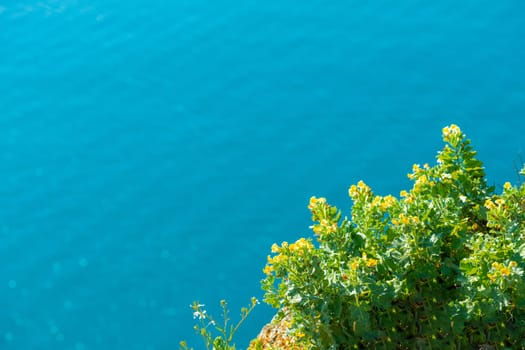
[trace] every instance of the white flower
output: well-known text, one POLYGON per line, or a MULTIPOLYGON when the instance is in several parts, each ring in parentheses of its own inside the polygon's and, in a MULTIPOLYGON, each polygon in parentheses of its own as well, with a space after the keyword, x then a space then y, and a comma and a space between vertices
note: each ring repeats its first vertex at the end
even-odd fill
POLYGON ((204 319, 206 314, 206 310, 201 310, 203 311, 195 311, 193 314, 193 318, 196 319, 196 318, 200 319, 204 319))

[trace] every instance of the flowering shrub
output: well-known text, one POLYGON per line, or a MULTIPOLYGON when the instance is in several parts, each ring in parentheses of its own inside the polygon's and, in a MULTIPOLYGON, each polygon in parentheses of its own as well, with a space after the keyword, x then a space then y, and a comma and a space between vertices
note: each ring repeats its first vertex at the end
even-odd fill
MULTIPOLYGON (((266 302, 278 309, 281 317, 292 315, 290 334, 307 349, 348 349, 357 348, 416 349, 525 348, 525 280, 523 276, 525 265, 525 184, 514 186, 507 182, 499 195, 487 184, 483 167, 469 141, 455 124, 443 129, 444 148, 437 154, 437 165, 414 165, 409 177, 413 182, 412 189, 401 192, 399 197, 377 195, 362 181, 350 187, 349 195, 353 202, 350 218, 343 218, 340 211, 324 198, 312 197, 308 206, 312 214, 314 239, 302 238, 291 244, 273 245, 264 272, 266 276, 262 282, 266 302)), ((520 174, 525 175, 525 166, 520 174)))

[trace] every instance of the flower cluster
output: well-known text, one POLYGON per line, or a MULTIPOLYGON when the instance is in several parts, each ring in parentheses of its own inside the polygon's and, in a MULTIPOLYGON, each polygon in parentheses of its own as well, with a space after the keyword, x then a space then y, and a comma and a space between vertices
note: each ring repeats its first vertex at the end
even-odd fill
POLYGON ((282 242, 281 246, 274 244, 272 245, 271 250, 272 253, 276 253, 276 255, 267 257, 267 263, 263 270, 266 275, 269 275, 275 271, 275 268, 286 265, 286 264, 290 258, 295 259, 308 255, 308 253, 314 249, 314 247, 311 241, 304 238, 299 238, 295 243, 289 244, 286 242, 282 242))
POLYGON ((361 180, 362 181, 359 181, 357 185, 351 185, 348 191, 349 195, 352 199, 356 200, 361 196, 365 196, 365 197, 370 195, 371 191, 370 187, 367 185, 361 180))
POLYGON ((351 270, 355 271, 360 267, 365 266, 369 268, 376 267, 379 261, 376 259, 372 258, 368 258, 367 254, 366 253, 362 253, 362 257, 360 258, 354 258, 349 264, 351 270))
POLYGON ((335 214, 337 214, 336 208, 331 206, 327 203, 326 199, 322 197, 320 198, 313 196, 310 200, 308 207, 312 214, 312 220, 317 223, 311 226, 310 227, 317 236, 321 237, 325 237, 337 232, 338 228, 338 223, 339 217, 335 214))
POLYGON ((419 217, 417 216, 412 216, 402 213, 396 218, 392 219, 392 224, 395 225, 410 225, 410 224, 414 225, 419 223, 419 217))
POLYGON ((371 206, 373 208, 378 208, 381 212, 386 212, 391 208, 397 203, 397 199, 393 196, 392 195, 388 195, 383 197, 381 196, 375 196, 372 201, 371 206))
POLYGON ((513 269, 517 267, 517 263, 515 261, 511 261, 506 265, 496 262, 492 263, 491 268, 491 272, 487 274, 487 277, 493 282, 497 280, 498 278, 507 277, 511 275, 513 269))
POLYGON ((442 129, 443 139, 447 142, 453 142, 455 137, 456 138, 462 138, 463 136, 461 130, 457 125, 453 124, 452 125, 445 127, 442 129))

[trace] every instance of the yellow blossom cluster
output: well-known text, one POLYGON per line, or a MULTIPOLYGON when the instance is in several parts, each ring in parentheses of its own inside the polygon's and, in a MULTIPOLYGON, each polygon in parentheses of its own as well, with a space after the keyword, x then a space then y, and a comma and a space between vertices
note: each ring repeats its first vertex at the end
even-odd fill
POLYGON ((272 256, 268 255, 267 258, 267 265, 264 267, 263 272, 267 275, 271 274, 274 270, 274 265, 282 264, 283 263, 287 261, 287 256, 283 254, 280 254, 282 250, 288 248, 288 244, 285 240, 280 246, 274 243, 271 248, 272 253, 279 253, 279 254, 272 257, 272 256))
POLYGON ((487 226, 493 229, 500 230, 508 223, 510 213, 509 212, 509 205, 504 198, 494 196, 494 197, 486 199, 484 203, 484 207, 488 210, 487 217, 488 219, 487 226))
POLYGON ((267 275, 271 274, 274 270, 274 265, 277 265, 282 264, 287 261, 288 257, 287 256, 282 254, 277 255, 273 257, 269 256, 267 258, 267 265, 264 267, 263 272, 267 275))
MULTIPOLYGON (((420 168, 419 164, 413 164, 412 169, 412 173, 409 173, 408 176, 409 179, 413 179, 415 178, 423 172, 424 171, 420 168)), ((428 164, 425 164, 425 166, 428 166, 428 164)), ((427 169, 427 167, 424 168, 427 169)))
POLYGON ((326 198, 322 197, 318 198, 314 196, 313 195, 310 199, 308 207, 308 209, 312 211, 313 210, 319 205, 323 205, 326 204, 326 198))
POLYGON ((400 196, 403 197, 405 197, 404 201, 409 204, 413 203, 415 199, 415 196, 405 190, 401 190, 400 192, 400 196))
POLYGON ((378 208, 382 211, 386 211, 392 207, 397 201, 395 197, 391 195, 388 195, 384 197, 379 196, 375 196, 371 204, 373 208, 378 208))
POLYGON ((418 224, 419 222, 419 218, 416 216, 404 215, 406 214, 402 213, 396 218, 392 219, 392 224, 396 225, 400 225, 418 224))
POLYGON ((321 219, 319 224, 310 226, 314 232, 315 234, 319 235, 323 233, 332 233, 337 231, 337 223, 335 222, 330 221, 326 219, 321 219))
POLYGON ((484 205, 486 209, 491 210, 496 209, 500 209, 504 206, 505 202, 505 200, 501 198, 498 198, 493 201, 494 200, 490 199, 485 200, 484 205))
POLYGON ((309 251, 313 249, 313 244, 309 241, 304 238, 299 238, 296 242, 289 245, 289 250, 294 253, 296 252, 300 254, 304 253, 305 251, 309 251))
POLYGON ((435 182, 428 179, 427 175, 422 175, 418 177, 417 178, 414 185, 414 189, 415 191, 419 191, 425 187, 426 186, 427 186, 431 187, 435 185, 435 182))
POLYGON ((314 196, 310 198, 310 201, 308 207, 313 215, 313 220, 319 223, 309 227, 313 229, 314 233, 318 235, 327 234, 337 232, 338 227, 337 222, 332 214, 334 208, 329 205, 324 197, 318 198, 314 196))
POLYGON ((267 264, 262 271, 267 275, 271 274, 274 270, 274 266, 285 263, 288 259, 290 254, 293 254, 297 256, 303 256, 306 252, 314 249, 313 244, 308 240, 304 238, 300 238, 294 243, 288 244, 288 242, 282 242, 281 246, 274 243, 271 248, 272 253, 278 253, 276 256, 267 256, 267 264))
MULTIPOLYGON (((427 170, 431 168, 426 162, 421 169, 420 164, 414 164, 412 167, 412 172, 407 175, 410 180, 415 180, 414 190, 419 191, 427 185, 431 187, 435 185, 435 182, 429 179, 427 170)), ((401 196, 409 198, 407 191, 401 191, 401 196)))
POLYGON ((451 124, 451 125, 442 129, 443 140, 446 142, 450 142, 451 138, 457 135, 459 135, 462 133, 461 132, 460 128, 456 125, 455 124, 451 124))
POLYGON ((512 273, 512 269, 516 267, 517 267, 517 263, 514 261, 510 261, 508 265, 506 266, 503 264, 496 262, 492 263, 492 273, 488 273, 487 276, 490 280, 494 282, 495 281, 500 277, 504 277, 508 276, 512 273))
POLYGON ((365 265, 368 267, 373 267, 377 266, 378 262, 378 260, 377 259, 369 258, 367 260, 366 258, 365 265))
POLYGON ((357 185, 354 185, 350 186, 349 191, 348 190, 349 195, 352 199, 356 199, 361 193, 369 194, 371 191, 370 187, 363 182, 364 181, 359 181, 357 185))
POLYGON ((371 268, 377 266, 378 262, 378 260, 373 258, 368 258, 367 254, 363 253, 361 258, 356 258, 351 262, 349 264, 351 270, 355 271, 363 264, 367 267, 371 268))

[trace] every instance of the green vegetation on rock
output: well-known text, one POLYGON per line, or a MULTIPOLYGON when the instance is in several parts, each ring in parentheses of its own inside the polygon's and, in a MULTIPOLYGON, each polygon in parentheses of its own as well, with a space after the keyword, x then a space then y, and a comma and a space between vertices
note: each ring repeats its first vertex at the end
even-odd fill
MULTIPOLYGON (((274 325, 285 327, 268 339, 255 339, 249 349, 334 349, 525 349, 525 183, 504 183, 501 193, 487 184, 484 169, 469 141, 457 125, 443 128, 444 148, 438 153, 436 165, 414 165, 409 177, 413 182, 412 189, 401 191, 399 196, 378 196, 362 181, 348 189, 353 203, 350 217, 345 217, 324 198, 312 197, 308 207, 312 214, 314 238, 301 238, 294 243, 274 244, 263 273, 267 275, 262 282, 266 302, 279 310, 274 325)), ((193 306, 194 316, 202 322, 196 329, 204 338, 207 349, 233 349, 232 336, 256 304, 255 298, 250 307, 242 310, 240 324, 230 327, 224 303, 224 325, 218 325, 196 302, 193 306), (220 334, 214 339, 208 326, 216 327, 220 334)), ((519 174, 525 177, 525 165, 519 174)), ((183 342, 180 347, 188 349, 183 342)))
POLYGON ((306 349, 343 349, 366 348, 389 349, 471 349, 475 348, 508 349, 525 348, 525 280, 523 274, 525 266, 525 185, 514 186, 506 181, 500 194, 487 184, 482 162, 475 158, 476 153, 458 126, 452 125, 443 129, 444 148, 437 154, 437 165, 415 165, 409 177, 413 182, 412 190, 400 192, 400 197, 376 195, 363 181, 350 187, 349 194, 353 202, 350 218, 343 218, 341 212, 322 198, 312 197, 310 201, 315 239, 303 238, 292 244, 274 245, 265 269, 266 277, 262 282, 266 302, 278 309, 282 317, 286 313, 293 315, 289 333, 306 349))

